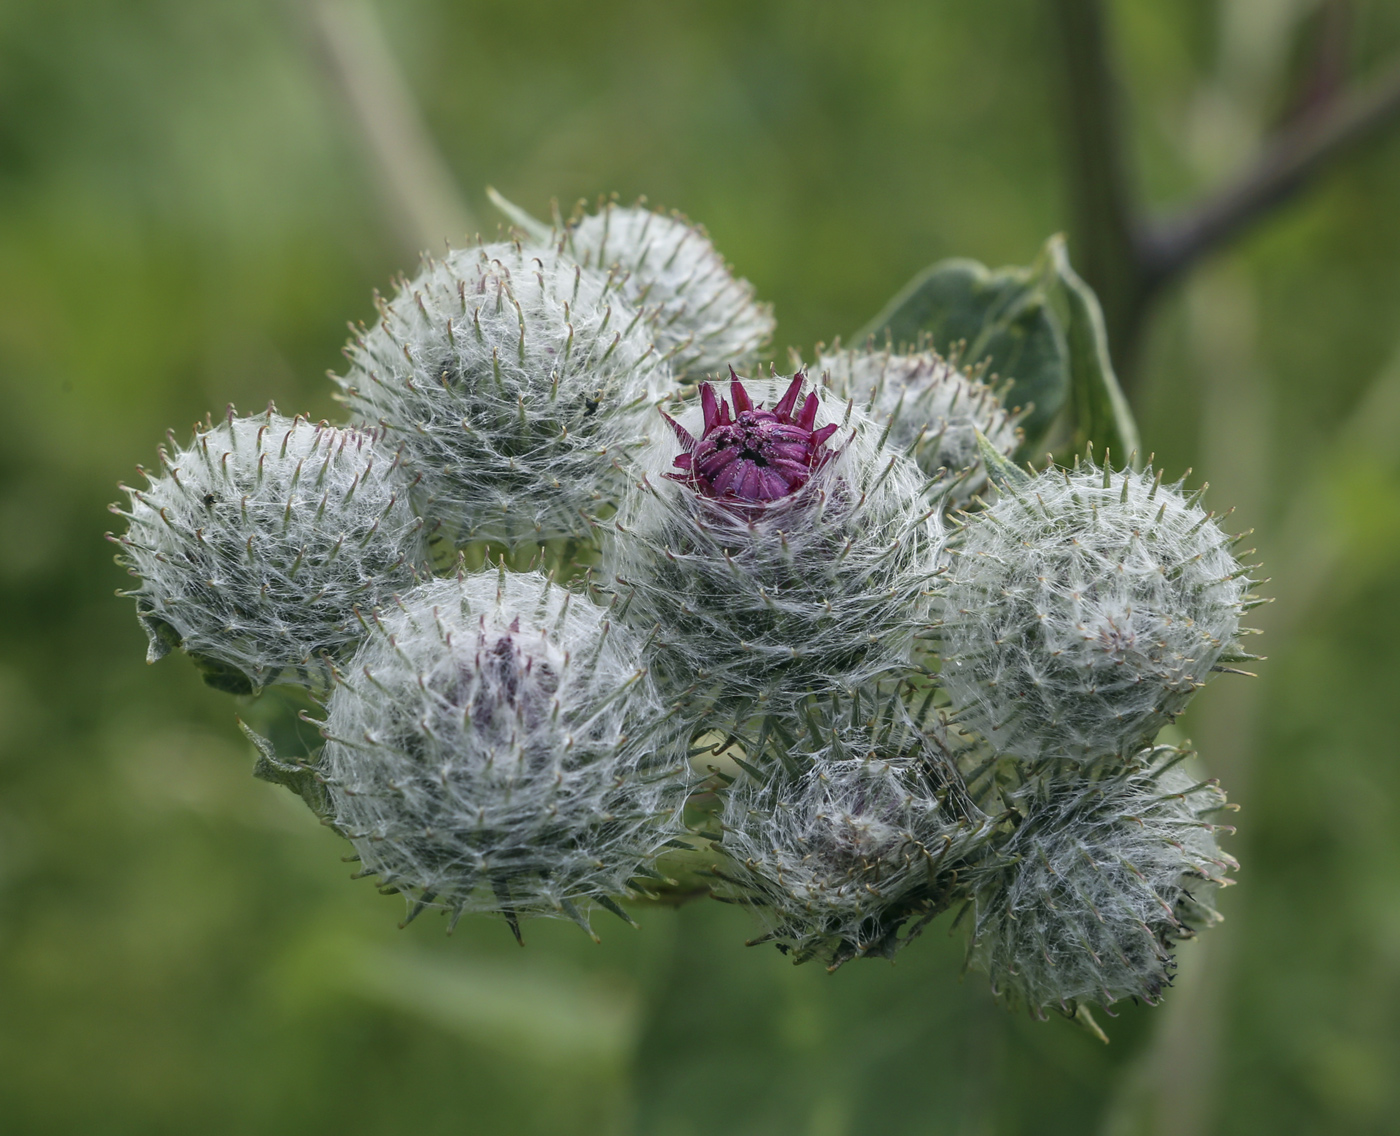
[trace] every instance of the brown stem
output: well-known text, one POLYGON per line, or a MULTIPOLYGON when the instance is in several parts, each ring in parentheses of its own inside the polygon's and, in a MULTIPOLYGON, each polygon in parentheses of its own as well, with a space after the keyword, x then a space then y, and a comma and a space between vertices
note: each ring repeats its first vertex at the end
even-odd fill
POLYGON ((1366 87, 1317 99, 1266 142, 1256 160, 1236 179, 1173 216, 1155 220, 1145 215, 1130 173, 1121 119, 1122 93, 1116 76, 1103 0, 1054 0, 1052 9, 1063 48, 1063 124, 1067 145, 1072 247, 1081 273, 1099 295, 1116 370, 1126 391, 1131 389, 1140 341, 1153 301, 1162 288, 1283 204, 1351 150, 1374 137, 1400 117, 1400 63, 1366 87))
POLYGON ((1400 114, 1400 63, 1366 87, 1334 98, 1317 111, 1303 117, 1268 140, 1255 162, 1237 179, 1175 217, 1156 222, 1146 231, 1140 253, 1150 292, 1230 240, 1298 192, 1343 155, 1391 125, 1400 114))
POLYGON ((1127 331, 1138 321, 1144 290, 1140 262, 1136 195, 1123 145, 1125 134, 1121 120, 1122 90, 1114 68, 1105 13, 1099 0, 1056 0, 1052 7, 1065 63, 1062 91, 1063 125, 1069 160, 1068 170, 1071 219, 1070 236, 1077 267, 1099 296, 1110 341, 1119 357, 1128 340, 1127 331))

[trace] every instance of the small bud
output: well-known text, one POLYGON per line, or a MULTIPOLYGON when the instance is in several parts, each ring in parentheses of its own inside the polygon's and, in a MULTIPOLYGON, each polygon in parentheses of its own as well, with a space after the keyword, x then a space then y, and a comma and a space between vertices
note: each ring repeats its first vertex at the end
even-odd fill
POLYGON ((1225 795, 1212 783, 1198 783, 1180 768, 1175 750, 1146 754, 1154 764, 1123 769, 1098 779, 1071 775, 1041 783, 1019 804, 1019 825, 999 851, 997 866, 974 880, 978 895, 973 957, 990 973, 996 992, 1041 1014, 1050 1007, 1072 1015, 1079 1003, 1094 1002, 1106 1007, 1129 996, 1154 1004, 1172 979, 1174 944, 1219 921, 1212 898, 1236 864, 1216 846, 1214 815, 1225 806, 1225 795))
POLYGON ((755 766, 765 755, 753 756, 726 793, 719 848, 728 858, 717 870, 725 884, 720 893, 751 903, 770 926, 762 941, 774 941, 798 963, 821 953, 834 966, 857 956, 891 956, 909 940, 898 933, 910 923, 928 922, 955 897, 962 858, 986 837, 991 824, 960 792, 961 783, 947 758, 925 738, 890 721, 872 722, 812 713, 798 742, 767 758, 768 769, 755 766))
POLYGON ((590 539, 598 513, 610 513, 621 478, 616 465, 670 382, 639 314, 602 273, 581 267, 552 249, 526 249, 503 243, 449 253, 443 261, 434 261, 382 308, 382 322, 355 339, 347 351, 353 365, 339 382, 352 409, 364 421, 384 424, 404 447, 408 463, 421 475, 414 499, 421 514, 439 520, 455 544, 489 540, 511 547, 563 538, 590 539))
POLYGON ((609 623, 603 610, 538 575, 488 572, 427 583, 381 614, 329 700, 325 750, 317 767, 326 785, 328 815, 383 885, 453 912, 492 911, 511 921, 530 914, 582 919, 594 902, 612 909, 679 826, 678 814, 688 777, 684 746, 671 741, 664 707, 640 666, 641 640, 609 623))
POLYGON ((770 306, 756 303, 751 283, 735 277, 702 228, 681 217, 609 204, 598 213, 584 216, 568 225, 563 249, 583 264, 604 270, 616 267, 625 274, 621 287, 629 300, 647 313, 658 348, 680 374, 700 375, 731 365, 742 367, 755 361, 761 348, 769 341, 775 326, 770 306))
POLYGON ((826 374, 833 389, 841 398, 849 398, 873 420, 888 430, 887 445, 911 456, 929 477, 938 481, 930 492, 948 508, 963 506, 986 485, 987 472, 976 441, 979 430, 997 451, 1009 456, 1020 444, 1019 415, 1007 411, 991 387, 962 373, 952 363, 933 352, 897 354, 890 351, 853 350, 820 355, 812 371, 826 374))
POLYGON ((1231 552, 1231 541, 1201 508, 1148 473, 1113 473, 1085 464, 1074 471, 1052 470, 1010 486, 991 508, 971 516, 953 544, 954 554, 942 597, 943 683, 962 721, 983 733, 996 749, 1024 758, 1059 757, 1083 760, 1110 754, 1129 754, 1152 740, 1159 729, 1180 713, 1236 638, 1251 582, 1231 552))
POLYGON ((422 522, 408 508, 409 484, 397 464, 394 449, 378 433, 284 418, 270 410, 261 416, 229 419, 197 433, 189 448, 161 455, 167 470, 144 490, 131 490, 130 524, 118 558, 141 583, 131 593, 151 640, 152 660, 179 645, 200 663, 211 683, 240 693, 276 681, 324 687, 330 678, 325 656, 337 657, 361 638, 362 626, 356 615, 413 586, 426 556, 422 522))

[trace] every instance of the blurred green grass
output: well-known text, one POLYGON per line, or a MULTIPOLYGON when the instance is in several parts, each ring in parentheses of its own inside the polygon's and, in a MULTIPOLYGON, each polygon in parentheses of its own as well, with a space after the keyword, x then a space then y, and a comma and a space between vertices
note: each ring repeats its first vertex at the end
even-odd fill
MULTIPOLYGON (((347 880, 341 844, 286 794, 255 780, 230 700, 204 688, 179 658, 151 668, 106 543, 106 504, 164 434, 230 402, 333 415, 329 383, 347 320, 368 315, 370 290, 411 264, 343 111, 324 81, 291 0, 16 0, 0 9, 0 607, 0 1131, 22 1133, 596 1132, 777 1134, 1150 1132, 1329 1133, 1400 1131, 1400 769, 1399 416, 1356 412, 1400 348, 1400 140, 1375 147, 1162 305, 1137 398, 1145 437, 1171 475, 1194 463, 1258 533, 1279 596, 1260 680, 1218 682, 1182 722, 1243 808, 1231 850, 1245 863, 1218 940, 1183 950, 1183 979, 1161 1009, 1124 1011, 1106 1049, 1065 1022, 1032 1023, 996 1008, 977 974, 960 983, 961 946, 936 926, 894 965, 854 964, 833 977, 755 947, 744 914, 714 903, 640 912, 642 931, 604 924, 600 948, 566 925, 531 925, 523 952, 499 923, 465 921, 451 940, 429 916, 400 933, 401 901, 347 880)), ((393 49, 453 172, 484 219, 486 182, 532 210, 614 190, 689 212, 778 311, 780 353, 860 327, 916 270, 945 255, 1023 263, 1065 217, 1053 98, 1056 59, 1042 5, 760 0, 468 3, 404 0, 380 8, 393 49)), ((1146 192, 1174 202, 1218 176, 1277 110, 1271 83, 1307 5, 1123 0, 1115 6, 1146 192)), ((1380 1, 1356 4, 1358 67, 1400 51, 1400 13, 1380 1)))

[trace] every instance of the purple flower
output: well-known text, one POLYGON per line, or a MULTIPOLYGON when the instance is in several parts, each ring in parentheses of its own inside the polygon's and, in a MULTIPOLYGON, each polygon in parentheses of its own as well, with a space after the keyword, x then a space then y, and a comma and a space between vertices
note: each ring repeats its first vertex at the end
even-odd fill
POLYGON ((794 414, 806 375, 797 372, 783 397, 771 411, 755 405, 731 368, 731 404, 717 397, 709 382, 699 385, 705 426, 698 440, 667 415, 685 451, 673 460, 679 471, 665 476, 687 484, 704 497, 759 505, 785 498, 801 489, 833 452, 824 445, 838 428, 835 424, 813 429, 820 401, 814 391, 808 394, 798 413, 794 414))

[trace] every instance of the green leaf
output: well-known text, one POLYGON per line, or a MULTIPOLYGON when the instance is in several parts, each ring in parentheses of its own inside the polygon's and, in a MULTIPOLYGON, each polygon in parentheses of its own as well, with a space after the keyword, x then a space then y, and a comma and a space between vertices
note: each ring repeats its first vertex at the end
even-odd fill
POLYGON ((895 345, 926 342, 943 355, 958 353, 966 366, 985 362, 988 372, 1012 383, 1005 399, 1008 405, 1033 408, 1022 422, 1029 448, 1040 444, 1068 399, 1069 348, 1060 319, 1046 302, 1044 272, 1031 268, 1005 268, 992 271, 974 260, 954 259, 937 263, 913 280, 858 337, 858 342, 872 335, 879 341, 889 338, 895 345))
POLYGON ((537 243, 552 243, 557 235, 554 228, 535 218, 525 210, 511 202, 492 187, 487 186, 485 192, 492 204, 510 219, 513 225, 537 243))
POLYGON ((858 342, 870 337, 900 345, 927 344, 944 355, 957 353, 965 366, 985 364, 988 375, 1010 383, 1004 399, 1009 406, 1032 407, 1021 423, 1026 437, 1021 454, 1037 455, 1044 444, 1071 440, 1078 451, 1090 440, 1124 457, 1137 448, 1136 428, 1112 371, 1098 300, 1069 264, 1062 236, 1051 237, 1032 266, 991 269, 968 259, 941 260, 910 282, 857 337, 858 342))
POLYGON ((1062 309, 1070 349, 1071 399, 1075 424, 1074 444, 1077 452, 1085 451, 1089 442, 1118 458, 1120 463, 1135 461, 1141 447, 1135 421, 1113 371, 1101 307, 1094 292, 1071 267, 1063 236, 1051 237, 1042 255, 1052 260, 1056 282, 1056 307, 1062 309))
POLYGON ((259 757, 253 771, 256 778, 285 787, 303 799, 314 814, 324 817, 328 815, 328 804, 325 789, 310 766, 302 763, 290 763, 279 759, 271 742, 251 729, 240 717, 237 722, 241 730, 258 751, 259 757))

